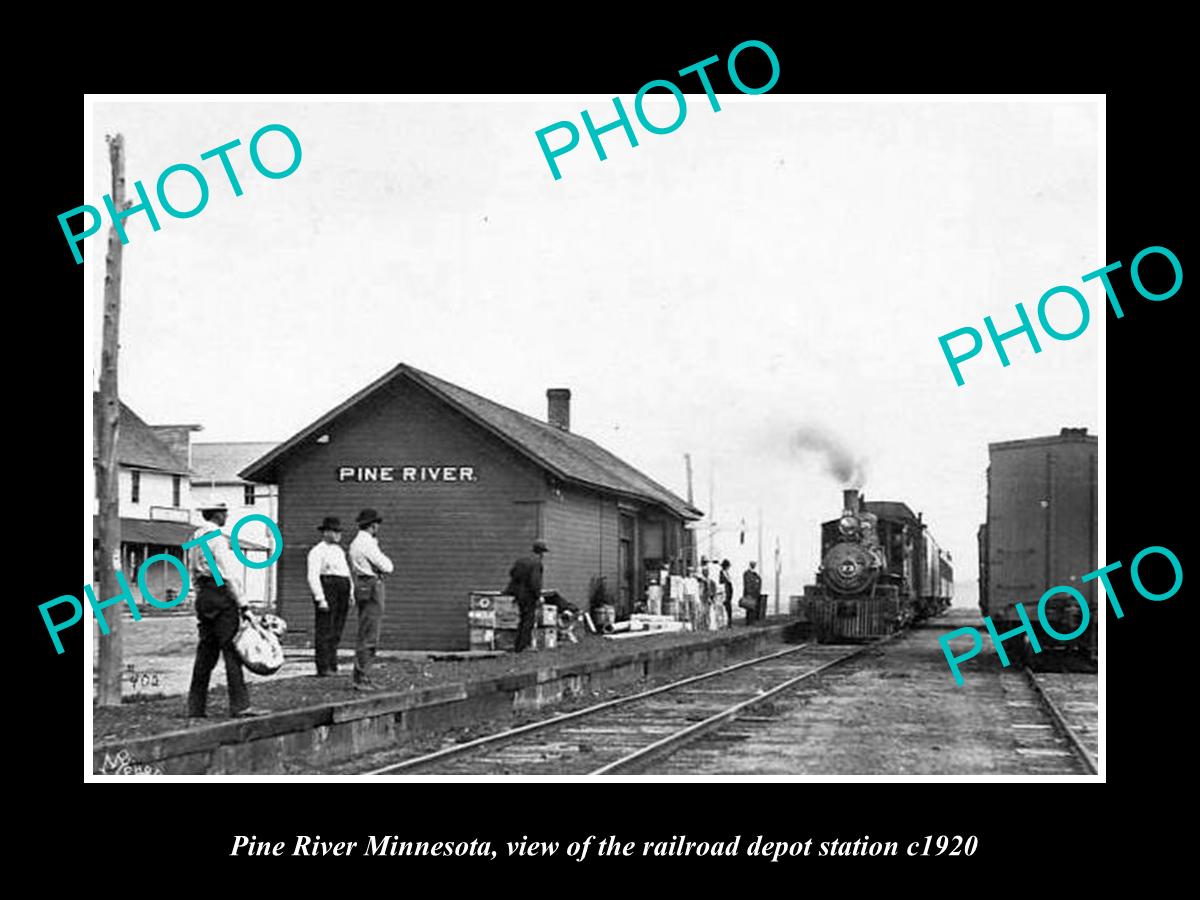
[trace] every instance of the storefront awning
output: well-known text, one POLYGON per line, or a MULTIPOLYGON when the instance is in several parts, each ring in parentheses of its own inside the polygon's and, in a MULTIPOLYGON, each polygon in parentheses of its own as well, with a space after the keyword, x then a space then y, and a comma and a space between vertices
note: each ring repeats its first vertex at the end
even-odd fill
MULTIPOLYGON (((178 547, 191 540, 198 526, 193 524, 162 520, 149 520, 126 518, 121 518, 121 542, 126 543, 178 547)), ((239 534, 239 544, 243 551, 269 551, 268 547, 239 534)), ((98 517, 93 515, 93 540, 98 533, 98 517)))

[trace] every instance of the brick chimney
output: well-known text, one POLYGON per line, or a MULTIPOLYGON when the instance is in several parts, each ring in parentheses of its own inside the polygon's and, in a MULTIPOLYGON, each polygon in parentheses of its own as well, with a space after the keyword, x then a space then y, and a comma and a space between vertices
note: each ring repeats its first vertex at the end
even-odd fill
POLYGON ((547 420, 549 424, 564 431, 570 431, 570 406, 571 390, 563 388, 553 388, 547 390, 548 406, 548 413, 547 420))

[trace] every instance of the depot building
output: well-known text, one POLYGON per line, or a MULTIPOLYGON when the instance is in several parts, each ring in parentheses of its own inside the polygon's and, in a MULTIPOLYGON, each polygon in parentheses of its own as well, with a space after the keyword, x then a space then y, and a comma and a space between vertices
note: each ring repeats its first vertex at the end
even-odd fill
POLYGON ((691 548, 685 523, 700 518, 699 510, 594 442, 570 431, 570 390, 549 389, 547 422, 528 416, 402 363, 238 473, 249 481, 276 485, 283 550, 277 566, 279 604, 292 636, 311 637, 314 606, 306 580, 306 555, 320 535, 315 528, 326 515, 341 518, 345 548, 356 534, 355 518, 362 508, 374 508, 383 516, 379 544, 396 566, 387 578, 382 646, 395 649, 467 649, 469 592, 504 589, 512 562, 540 538, 549 544, 543 583, 583 610, 599 584, 622 615, 643 597, 646 575, 668 566, 679 572, 691 548))

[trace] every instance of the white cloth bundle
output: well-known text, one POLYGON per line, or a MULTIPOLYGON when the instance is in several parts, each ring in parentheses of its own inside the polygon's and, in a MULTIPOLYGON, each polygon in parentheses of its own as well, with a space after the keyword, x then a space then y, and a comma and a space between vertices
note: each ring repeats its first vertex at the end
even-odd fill
POLYGON ((234 647, 246 668, 258 675, 271 675, 278 671, 284 663, 284 653, 277 632, 281 634, 287 628, 282 619, 275 616, 268 617, 274 621, 268 622, 266 617, 251 615, 243 617, 237 634, 234 639, 234 647))

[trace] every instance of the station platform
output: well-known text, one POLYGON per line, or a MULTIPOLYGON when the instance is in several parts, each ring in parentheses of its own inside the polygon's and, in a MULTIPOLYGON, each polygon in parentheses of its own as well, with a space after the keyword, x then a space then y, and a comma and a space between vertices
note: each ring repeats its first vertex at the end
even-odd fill
MULTIPOLYGON (((523 710, 538 709, 571 697, 669 672, 722 663, 801 636, 802 625, 785 616, 751 626, 739 625, 722 631, 654 633, 618 641, 583 633, 579 643, 536 652, 492 654, 381 651, 372 677, 382 690, 371 694, 355 693, 350 677, 351 653, 340 651, 338 676, 316 678, 310 650, 290 651, 286 666, 274 676, 247 676, 253 705, 271 710, 272 714, 254 719, 229 719, 221 664, 215 670, 209 696, 209 719, 189 725, 184 708, 194 637, 179 635, 159 643, 158 651, 126 654, 133 666, 127 689, 131 687, 139 664, 146 670, 158 665, 163 671, 156 689, 153 682, 136 687, 142 694, 117 707, 93 707, 93 753, 96 773, 104 770, 104 760, 120 754, 169 774, 284 773, 289 759, 328 762, 434 730, 523 710)), ((127 629, 127 639, 148 623, 140 622, 127 629)))

